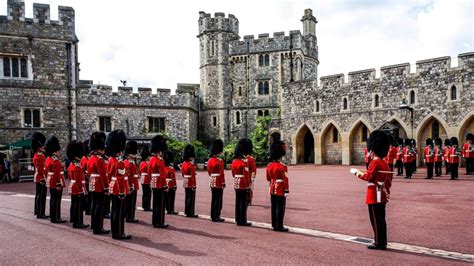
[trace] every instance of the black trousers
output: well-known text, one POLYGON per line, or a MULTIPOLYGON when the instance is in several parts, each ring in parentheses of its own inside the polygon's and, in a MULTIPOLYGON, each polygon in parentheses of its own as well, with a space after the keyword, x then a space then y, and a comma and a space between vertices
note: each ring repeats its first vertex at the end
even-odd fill
POLYGON ((152 223, 154 226, 163 225, 165 224, 165 193, 165 188, 153 188, 153 206, 152 223))
POLYGON ((449 163, 445 161, 446 174, 450 174, 451 172, 450 164, 449 163))
POLYGON ((102 230, 103 228, 104 210, 103 212, 104 204, 104 193, 102 192, 92 192, 91 195, 92 199, 91 212, 91 227, 96 233, 102 230))
POLYGON ((175 210, 175 200, 176 192, 177 188, 168 188, 170 189, 166 192, 165 193, 165 197, 166 205, 165 203, 167 213, 173 213, 175 210))
POLYGON ((432 179, 433 177, 433 175, 434 163, 426 163, 427 169, 427 178, 432 179))
POLYGON ((45 183, 36 183, 36 194, 35 199, 34 214, 38 216, 44 216, 45 214, 46 202, 47 192, 47 188, 45 183))
POLYGON ((240 225, 247 223, 247 208, 248 206, 247 201, 248 203, 247 196, 248 196, 247 189, 235 189, 236 196, 235 211, 235 222, 240 225))
POLYGON ((451 179, 458 179, 459 177, 458 175, 459 163, 451 163, 450 165, 451 175, 451 179))
POLYGON ((71 195, 70 217, 70 219, 74 226, 82 225, 83 223, 83 210, 82 206, 83 200, 84 199, 83 195, 71 195))
POLYGON ((405 168, 406 178, 412 178, 413 172, 413 168, 412 170, 413 164, 414 163, 404 163, 405 168))
POLYGON ((185 188, 185 213, 187 216, 191 216, 195 215, 195 199, 196 193, 195 189, 191 188, 185 188))
POLYGON ((436 162, 434 163, 434 167, 435 175, 437 176, 441 176, 442 174, 442 162, 436 162))
POLYGON ((50 219, 52 222, 61 220, 61 208, 62 192, 62 188, 59 190, 55 188, 50 188, 50 219))
POLYGON ((387 229, 385 217, 385 208, 386 204, 384 203, 380 203, 376 204, 370 204, 368 205, 370 221, 374 232, 374 244, 378 246, 385 247, 387 246, 387 229))
POLYGON ((133 190, 130 194, 126 196, 126 217, 127 221, 131 221, 135 220, 136 203, 137 197, 137 190, 133 190))
POLYGON ((365 163, 366 167, 366 169, 368 169, 369 163, 365 163))
POLYGON ((397 160, 396 163, 397 171, 397 175, 399 176, 403 175, 403 166, 404 166, 402 161, 401 160, 397 160))
POLYGON ((211 219, 219 219, 221 215, 222 206, 223 198, 223 188, 211 188, 212 197, 211 200, 211 219))
POLYGON ((466 173, 469 174, 473 174, 474 172, 474 158, 466 158, 466 173))
POLYGON ((150 184, 142 184, 142 188, 143 192, 142 197, 142 208, 146 211, 151 210, 151 191, 150 184))
POLYGON ((87 193, 81 196, 82 200, 82 205, 81 203, 82 208, 86 215, 90 215, 91 205, 92 201, 91 200, 91 196, 89 192, 89 184, 87 181, 85 184, 85 189, 87 193))
POLYGON ((119 237, 123 235, 124 235, 125 213, 125 197, 121 197, 117 195, 112 195, 111 198, 112 203, 111 216, 111 227, 112 237, 119 237))
POLYGON ((271 195, 271 211, 272 227, 275 229, 282 229, 284 226, 283 222, 285 213, 286 203, 286 196, 271 195))
POLYGON ((105 195, 104 193, 104 200, 103 215, 105 216, 110 215, 111 211, 111 196, 109 195, 105 195))
POLYGON ((412 170, 413 168, 412 173, 416 173, 417 171, 417 160, 415 160, 413 161, 412 170))

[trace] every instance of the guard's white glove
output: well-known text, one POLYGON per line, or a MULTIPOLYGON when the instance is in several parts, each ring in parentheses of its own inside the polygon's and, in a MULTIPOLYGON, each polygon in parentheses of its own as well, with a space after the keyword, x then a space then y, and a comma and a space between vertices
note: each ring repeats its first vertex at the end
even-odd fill
POLYGON ((350 174, 351 173, 355 175, 359 172, 359 170, 355 168, 351 168, 350 170, 350 174))

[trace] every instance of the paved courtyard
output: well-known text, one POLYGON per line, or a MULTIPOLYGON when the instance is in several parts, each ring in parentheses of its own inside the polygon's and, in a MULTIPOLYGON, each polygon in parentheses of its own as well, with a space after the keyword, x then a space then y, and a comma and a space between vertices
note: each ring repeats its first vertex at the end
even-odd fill
MULTIPOLYGON (((425 180, 425 169, 420 169, 411 181, 396 176, 392 188, 391 201, 387 207, 389 251, 367 251, 365 240, 373 237, 364 201, 366 184, 349 173, 349 166, 324 166, 304 165, 289 167, 290 187, 285 222, 293 233, 279 233, 269 230, 270 214, 270 203, 263 168, 258 169, 254 203, 249 209, 248 216, 255 225, 249 228, 238 227, 231 223, 232 219, 223 224, 213 223, 207 220, 210 210, 210 192, 207 173, 199 172, 196 208, 201 218, 193 219, 177 216, 166 216, 166 220, 171 226, 167 229, 156 229, 151 226, 151 213, 137 212, 140 224, 126 224, 126 231, 134 236, 130 241, 115 241, 109 236, 95 236, 88 230, 73 230, 69 224, 55 225, 46 220, 36 220, 32 214, 34 183, 0 184, 0 254, 5 264, 63 264, 68 262, 78 264, 120 264, 157 264, 306 264, 325 263, 348 264, 456 264, 474 261, 473 203, 474 177, 461 175, 459 181, 452 181, 446 176, 432 180, 425 180)), ((224 193, 223 217, 234 218, 234 191, 229 186, 224 193)), ((184 190, 179 186, 176 201, 177 210, 182 212, 184 207, 184 190)), ((62 218, 68 218, 69 196, 64 193, 62 218)), ((230 173, 226 172, 228 186, 232 185, 230 173)), ((109 229, 108 220, 105 227, 109 229)))

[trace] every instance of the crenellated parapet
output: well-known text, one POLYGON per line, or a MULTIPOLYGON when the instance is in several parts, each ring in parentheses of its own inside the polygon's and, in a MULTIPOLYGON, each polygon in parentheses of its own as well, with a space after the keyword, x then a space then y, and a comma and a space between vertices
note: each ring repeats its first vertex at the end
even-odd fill
POLYGON ((76 41, 77 39, 75 32, 75 13, 73 7, 58 6, 58 20, 51 20, 50 9, 50 5, 33 3, 33 18, 25 18, 25 4, 23 1, 13 0, 7 0, 7 16, 0 16, 0 34, 5 35, 14 35, 20 37, 53 39, 69 41, 76 41))
POLYGON ((239 21, 234 15, 230 14, 226 17, 225 14, 226 13, 216 12, 212 18, 211 14, 200 11, 199 14, 199 35, 211 32, 230 32, 235 33, 237 36, 239 32, 239 21))

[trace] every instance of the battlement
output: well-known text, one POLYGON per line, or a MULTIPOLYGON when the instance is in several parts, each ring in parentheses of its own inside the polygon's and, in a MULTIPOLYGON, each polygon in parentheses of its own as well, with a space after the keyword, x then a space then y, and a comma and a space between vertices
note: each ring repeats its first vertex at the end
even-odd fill
POLYGON ((199 14, 199 36, 205 33, 214 32, 230 32, 234 33, 238 35, 239 31, 239 22, 237 18, 232 14, 228 14, 228 17, 225 16, 225 13, 220 12, 216 12, 212 18, 211 14, 200 11, 199 14))
POLYGON ((33 18, 25 18, 25 4, 23 1, 15 0, 7 0, 7 16, 0 16, 0 34, 5 35, 10 35, 14 32, 16 36, 32 38, 43 38, 73 41, 77 40, 75 33, 75 13, 73 7, 58 6, 58 21, 51 20, 50 7, 48 4, 43 4, 33 3, 33 18))

